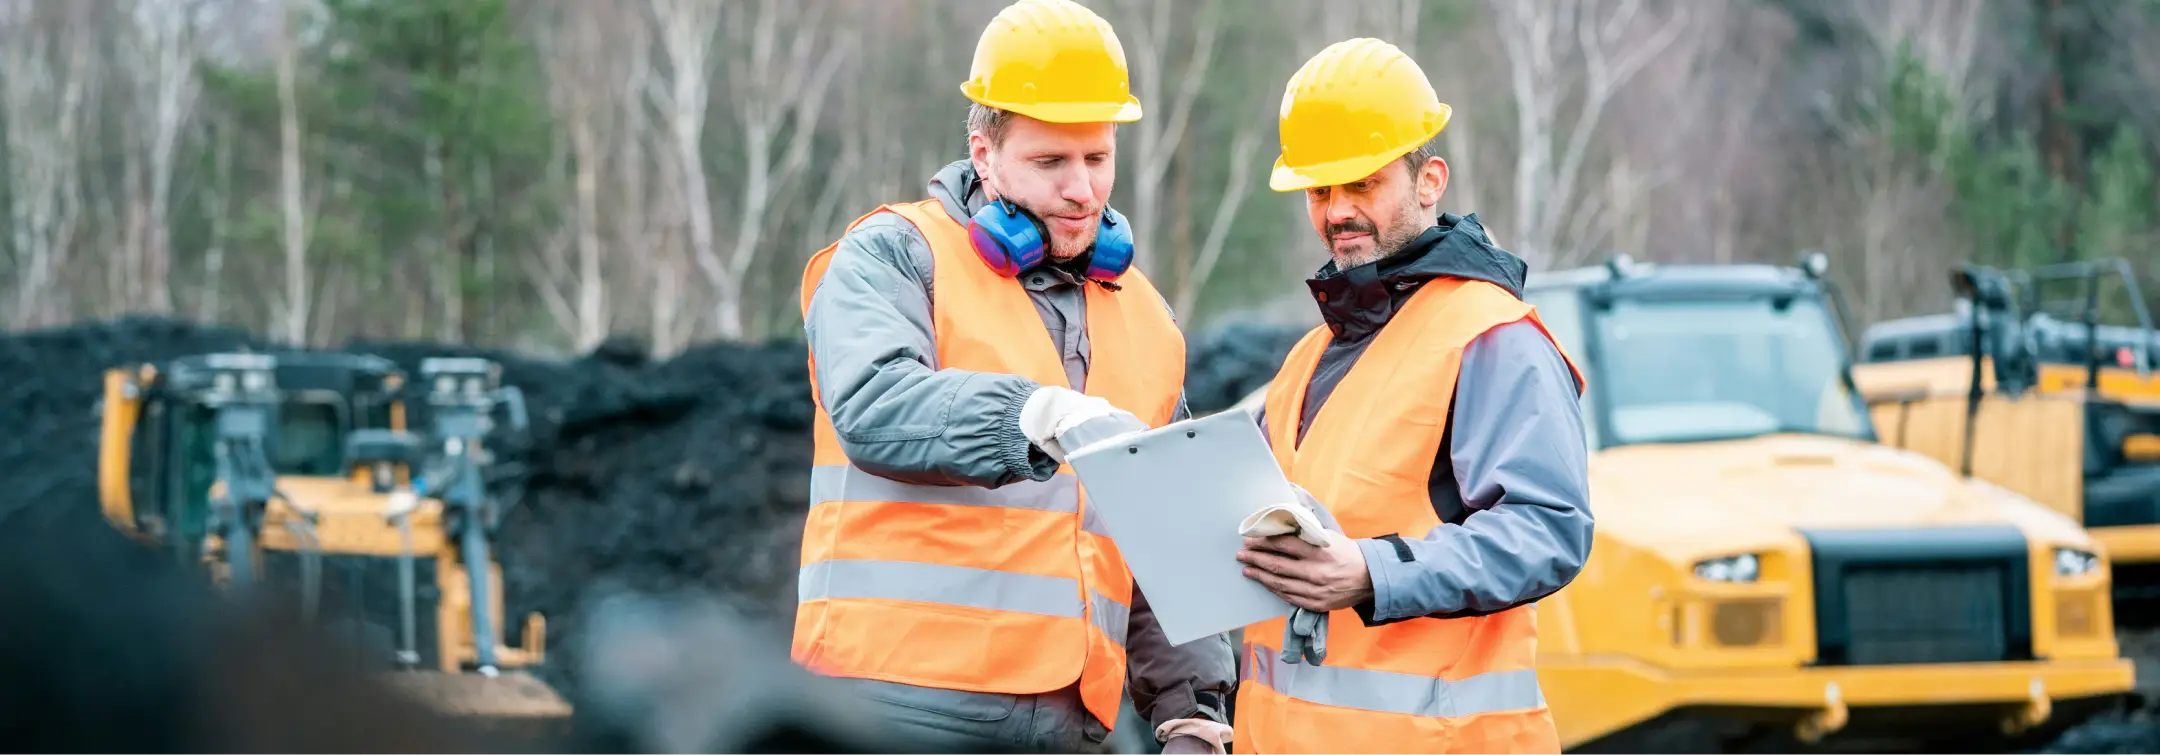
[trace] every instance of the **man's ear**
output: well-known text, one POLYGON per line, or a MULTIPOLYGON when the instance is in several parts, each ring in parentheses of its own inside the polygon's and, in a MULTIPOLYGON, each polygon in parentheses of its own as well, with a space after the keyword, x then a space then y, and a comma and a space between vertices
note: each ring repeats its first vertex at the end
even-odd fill
POLYGON ((971 162, 978 179, 983 185, 986 197, 995 198, 995 193, 988 178, 991 147, 989 139, 979 131, 971 131, 968 137, 968 142, 971 162))
POLYGON ((1449 176, 1449 167, 1443 159, 1436 156, 1429 159, 1418 170, 1416 191, 1419 203, 1424 207, 1429 208, 1436 207, 1446 189, 1449 176))

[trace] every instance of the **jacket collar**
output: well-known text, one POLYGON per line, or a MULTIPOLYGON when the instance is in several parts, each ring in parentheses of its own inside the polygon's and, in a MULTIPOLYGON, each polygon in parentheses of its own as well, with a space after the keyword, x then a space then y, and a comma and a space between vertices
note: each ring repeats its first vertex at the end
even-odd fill
POLYGON ((1498 285, 1520 299, 1528 267, 1522 259, 1493 245, 1474 212, 1465 217, 1443 212, 1436 222, 1404 247, 1388 257, 1344 270, 1331 259, 1306 281, 1326 323, 1337 339, 1360 340, 1379 330, 1417 288, 1430 279, 1446 276, 1485 281, 1498 285))

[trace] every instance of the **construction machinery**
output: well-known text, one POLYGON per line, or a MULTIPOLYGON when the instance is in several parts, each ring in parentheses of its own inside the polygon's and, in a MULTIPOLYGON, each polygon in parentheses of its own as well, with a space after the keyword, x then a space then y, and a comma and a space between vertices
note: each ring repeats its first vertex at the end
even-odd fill
POLYGON ((2160 379, 2153 372, 2160 349, 2134 273, 2125 260, 2066 262, 2023 270, 1964 265, 1953 273, 1953 312, 1880 322, 1867 330, 1855 379, 1889 442, 1933 457, 2048 506, 2088 528, 2115 564, 2113 588, 2119 624, 2146 628, 2160 621, 2160 502, 2160 379), (2102 324, 2105 309, 2136 320, 2135 326, 2102 324), (2102 296, 2110 281, 2120 281, 2119 295, 2102 296))
POLYGON ((1574 751, 1784 751, 1821 748, 2001 750, 2027 747, 2124 702, 2133 688, 2134 665, 2120 653, 2110 616, 2108 559, 2075 520, 2002 486, 1966 477, 1932 457, 1883 445, 1852 381, 1842 304, 1818 254, 1797 265, 1646 265, 1622 255, 1604 265, 1532 274, 1525 298, 1582 371, 1594 536, 1590 559, 1571 585, 1538 603, 1539 677, 1565 748, 1574 751))
POLYGON ((257 353, 209 353, 110 369, 104 375, 99 481, 102 513, 121 532, 168 550, 183 562, 201 565, 227 593, 249 598, 271 589, 297 588, 302 612, 311 616, 321 609, 323 584, 349 587, 350 616, 318 617, 321 626, 378 652, 393 683, 454 715, 491 723, 532 724, 542 733, 567 722, 571 710, 561 695, 529 673, 545 656, 545 619, 528 614, 516 647, 504 642, 504 594, 501 567, 491 550, 502 507, 488 492, 492 439, 525 431, 523 400, 515 386, 501 386, 497 364, 476 358, 433 358, 419 364, 420 381, 409 383, 394 363, 376 356, 321 352, 257 353), (408 413, 424 417, 423 429, 408 428, 408 413))

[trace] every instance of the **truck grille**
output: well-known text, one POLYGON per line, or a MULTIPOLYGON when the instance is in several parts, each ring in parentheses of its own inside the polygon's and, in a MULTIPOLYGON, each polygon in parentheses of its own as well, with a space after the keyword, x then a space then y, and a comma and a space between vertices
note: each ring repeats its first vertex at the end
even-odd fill
POLYGON ((1984 662, 2029 659, 2031 646, 2027 553, 2022 535, 2012 528, 1952 528, 1897 531, 1807 532, 1815 559, 1818 663, 1825 665, 1863 665, 1984 662))
POLYGON ((1852 664, 1945 663, 2001 660, 2009 656, 2002 566, 1996 565, 1887 566, 1877 565, 1848 569, 1844 584, 1848 636, 1847 659, 1852 664))

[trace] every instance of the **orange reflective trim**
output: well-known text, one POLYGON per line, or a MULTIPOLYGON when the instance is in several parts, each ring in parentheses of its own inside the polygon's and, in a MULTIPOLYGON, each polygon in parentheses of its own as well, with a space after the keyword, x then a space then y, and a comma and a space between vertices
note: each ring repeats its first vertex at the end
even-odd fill
MULTIPOLYGON (((1534 604, 1491 615, 1453 619, 1413 619, 1369 628, 1348 608, 1329 615, 1327 662, 1319 667, 1280 661, 1283 623, 1280 619, 1249 625, 1236 728, 1239 752, 1333 752, 1558 751, 1558 736, 1535 679, 1536 629, 1534 604)), ((1502 324, 1536 317, 1533 309, 1496 285, 1444 277, 1425 284, 1374 338, 1317 413, 1301 442, 1296 438, 1309 381, 1332 334, 1323 327, 1307 333, 1287 357, 1267 396, 1268 433, 1279 464, 1293 481, 1313 492, 1354 539, 1390 534, 1419 538, 1441 523, 1428 503, 1427 482, 1443 442, 1462 351, 1474 338, 1502 324)))
POLYGON ((976 506, 873 501, 827 502, 813 506, 805 525, 804 563, 833 559, 919 561, 1079 580, 1074 554, 1077 549, 1072 515, 976 506))
POLYGON ((1100 632, 1091 632, 1088 649, 1090 666, 1120 669, 1119 674, 1101 673, 1084 674, 1079 683, 1079 691, 1084 706, 1102 722, 1117 721, 1124 699, 1124 669, 1127 664, 1127 653, 1121 642, 1113 642, 1112 638, 1100 632))
MULTIPOLYGON (((1026 289, 983 264, 973 249, 966 227, 951 219, 937 199, 892 206, 893 211, 911 221, 925 235, 933 254, 934 334, 941 356, 951 355, 982 369, 1020 375, 1044 385, 1069 387, 1061 360, 1026 289), (956 298, 966 301, 967 314, 955 318, 945 304, 956 298)), ((941 365, 955 364, 947 359, 941 365)))
POLYGON ((1110 575, 1129 574, 1113 540, 1106 536, 1089 533, 1081 536, 1080 541, 1082 558, 1091 574, 1101 576, 1091 581, 1091 586, 1128 607, 1132 601, 1132 581, 1128 578, 1114 578, 1110 575))
MULTIPOLYGON (((848 460, 839 443, 836 431, 823 407, 816 407, 813 428, 813 466, 834 466, 847 464, 848 460)), ((815 371, 814 364, 811 371, 814 377, 815 371)))
POLYGON ((838 600, 805 602, 797 611, 813 613, 814 640, 797 643, 797 662, 820 673, 968 691, 1026 694, 1060 689, 1081 675, 1090 628, 1082 621, 977 608, 882 600, 838 600))
MULTIPOLYGON (((960 690, 1026 694, 1053 690, 1077 681, 1087 708, 1108 726, 1117 718, 1126 673, 1125 642, 1132 595, 1131 576, 1095 513, 1085 508, 1067 469, 1048 486, 1024 483, 991 489, 907 485, 865 474, 851 465, 820 403, 814 433, 813 498, 803 537, 801 584, 793 649, 798 662, 820 673, 960 690)), ((912 222, 931 245, 935 299, 932 328, 940 367, 1019 375, 1046 385, 1067 386, 1063 365, 1025 288, 980 263, 961 225, 934 199, 880 207, 912 222)), ((1140 270, 1121 277, 1117 293, 1094 284, 1085 285, 1092 365, 1085 389, 1155 426, 1169 422, 1183 384, 1184 342, 1160 295, 1140 270)), ((803 307, 825 270, 837 243, 815 253, 804 274, 803 307)))

